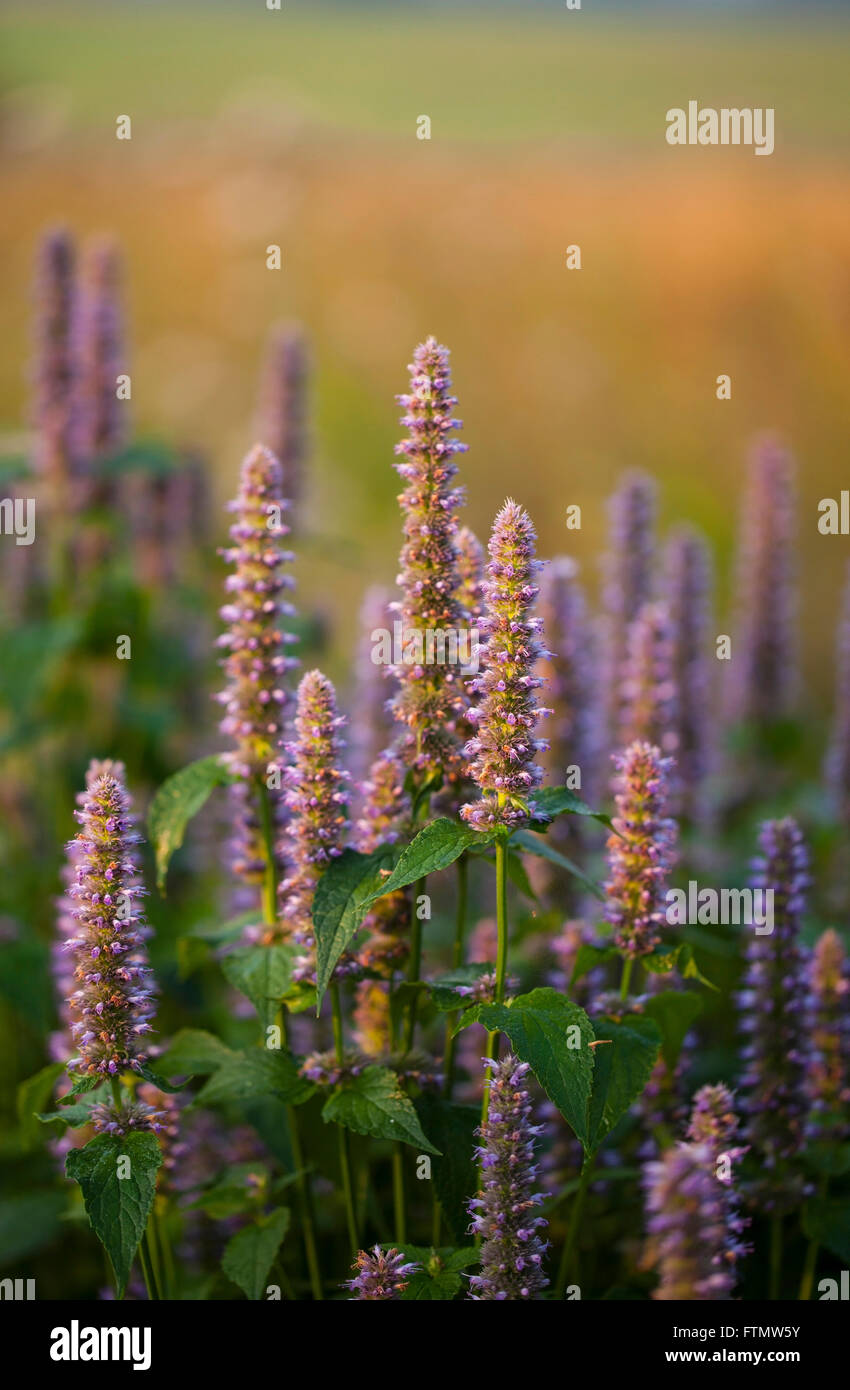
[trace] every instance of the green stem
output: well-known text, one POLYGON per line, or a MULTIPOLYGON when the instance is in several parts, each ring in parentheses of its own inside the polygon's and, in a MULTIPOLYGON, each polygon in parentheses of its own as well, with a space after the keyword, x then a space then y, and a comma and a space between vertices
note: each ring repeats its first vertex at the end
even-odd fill
POLYGON ((406 1229, 406 1202, 404 1172, 404 1148, 400 1141, 394 1145, 392 1162, 393 1174, 393 1198, 394 1210, 395 1238, 397 1245, 402 1246, 406 1243, 407 1236, 406 1229))
POLYGON ((624 958, 620 989, 620 1000, 626 1000, 628 993, 633 966, 633 958, 629 956, 624 958))
MULTIPOLYGON (((415 885, 413 904, 413 915, 411 933, 411 945, 408 969, 408 981, 413 982, 419 981, 421 969, 422 945, 422 921, 418 915, 417 904, 426 891, 427 880, 424 876, 415 885)), ((415 1033, 418 1008, 418 991, 410 1000, 405 1039, 405 1054, 412 1049, 415 1033)))
POLYGON ((142 1245, 144 1246, 150 1272, 153 1289, 153 1296, 155 1300, 162 1301, 163 1297, 162 1288, 162 1280, 160 1268, 158 1251, 156 1246, 154 1220, 153 1212, 151 1212, 142 1240, 142 1245))
POLYGON ((774 1301, 780 1298, 782 1253, 783 1221, 782 1216, 776 1215, 771 1218, 770 1270, 769 1299, 774 1301))
POLYGON ((590 1156, 583 1164, 578 1187, 571 1210, 569 1224, 561 1257, 556 1285, 555 1297, 560 1300, 564 1298, 571 1266, 573 1253, 580 1227, 586 1196, 590 1183, 595 1160, 590 1156))
MULTIPOLYGON (((342 1125, 338 1125, 339 1157, 349 1239, 353 1256, 356 1257, 359 1247, 349 1146, 347 1129, 342 1125)), ((342 1066, 344 1059, 344 1036, 340 992, 338 982, 332 982, 331 993, 333 1014, 333 1033, 337 1062, 342 1066)))
POLYGON ((258 796, 266 864, 262 889, 262 911, 265 924, 273 927, 277 919, 277 871, 274 841, 274 828, 271 803, 267 786, 260 780, 258 784, 258 796))
MULTIPOLYGON (((458 892, 453 953, 453 968, 458 969, 464 964, 468 890, 468 856, 464 853, 457 861, 458 892)), ((444 1095, 450 1101, 453 1089, 457 1039, 452 1033, 459 1013, 452 1013, 447 1016, 444 1056, 444 1095)))
POLYGON ((147 1255, 145 1236, 144 1235, 138 1249, 138 1255, 144 1281, 148 1298, 151 1301, 156 1301, 157 1297, 155 1290, 153 1278, 147 1255))

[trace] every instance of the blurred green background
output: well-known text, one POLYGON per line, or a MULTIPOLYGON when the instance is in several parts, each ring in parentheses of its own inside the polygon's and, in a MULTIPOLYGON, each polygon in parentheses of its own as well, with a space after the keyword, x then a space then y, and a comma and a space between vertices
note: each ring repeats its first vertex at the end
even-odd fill
POLYGON ((430 332, 450 346, 469 453, 463 461, 470 523, 483 534, 507 492, 531 508, 546 554, 569 547, 595 588, 605 528, 604 500, 624 466, 641 466, 660 478, 664 521, 686 515, 715 539, 726 596, 743 457, 752 434, 766 427, 783 433, 799 460, 805 653, 814 710, 829 707, 832 630, 846 540, 817 535, 817 501, 847 485, 850 250, 846 97, 850 25, 839 10, 761 5, 740 14, 712 5, 566 7, 515 2, 486 7, 294 3, 267 12, 262 0, 209 4, 42 3, 6 5, 1 21, 0 279, 6 326, 0 342, 0 425, 11 440, 25 427, 30 267, 37 234, 48 223, 117 234, 127 256, 134 414, 139 432, 205 449, 219 502, 233 492, 237 464, 250 439, 257 371, 269 325, 296 316, 308 330, 315 358, 313 461, 299 588, 305 608, 324 608, 336 628, 331 674, 346 672, 357 636, 353 617, 366 582, 393 582, 398 541, 392 447, 399 434, 396 402, 413 345, 430 332), (749 149, 668 147, 664 113, 692 99, 709 106, 775 106, 777 151, 767 159, 749 149), (563 512, 574 501, 583 505, 583 531, 566 534, 563 512), (715 400, 718 373, 732 374, 732 401, 715 400), (281 244, 283 270, 265 269, 265 247, 281 244), (565 247, 581 245, 582 271, 565 270, 565 247), (115 119, 132 116, 132 141, 115 140, 115 119), (417 116, 432 118, 432 140, 416 139, 417 116))

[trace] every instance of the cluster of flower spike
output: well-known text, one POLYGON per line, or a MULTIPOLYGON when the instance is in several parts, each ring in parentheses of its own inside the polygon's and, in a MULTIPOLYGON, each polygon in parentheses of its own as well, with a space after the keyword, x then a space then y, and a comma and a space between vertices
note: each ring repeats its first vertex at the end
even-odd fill
POLYGON ((342 742, 338 733, 345 720, 337 712, 335 690, 330 681, 317 669, 305 674, 298 687, 294 740, 285 746, 292 763, 285 770, 285 800, 288 816, 282 853, 290 872, 280 885, 282 915, 289 935, 307 949, 298 971, 298 978, 307 979, 315 969, 311 906, 318 879, 331 860, 341 854, 348 825, 345 788, 348 774, 341 766, 342 742))
POLYGON ((233 788, 237 824, 232 868, 239 878, 254 885, 262 881, 265 853, 255 804, 258 783, 267 784, 268 769, 274 764, 282 732, 284 708, 290 698, 283 683, 287 671, 297 663, 286 655, 286 646, 295 639, 281 629, 282 620, 294 611, 281 597, 294 581, 281 570, 293 558, 280 544, 288 529, 281 519, 286 504, 281 497, 281 468, 276 458, 261 446, 256 446, 243 461, 239 496, 228 506, 237 516, 230 529, 231 547, 221 553, 234 570, 225 583, 230 600, 220 611, 227 628, 216 644, 226 652, 223 663, 227 678, 226 688, 217 697, 226 710, 220 730, 234 741, 235 748, 230 757, 231 768, 241 780, 233 788))
POLYGON ((358 1251, 355 1264, 356 1276, 344 1286, 354 1293, 353 1301, 376 1300, 398 1300, 409 1282, 409 1276, 420 1268, 419 1263, 405 1262, 403 1254, 393 1248, 384 1251, 376 1244, 371 1251, 358 1251))
POLYGON ((805 1112, 805 1019, 806 985, 804 958, 800 937, 808 878, 808 856, 800 829, 792 818, 764 823, 759 840, 762 854, 754 863, 754 888, 773 892, 773 933, 753 934, 747 948, 747 965, 743 988, 739 993, 740 1027, 747 1040, 741 1055, 745 1067, 740 1081, 747 1120, 746 1138, 771 1184, 765 1199, 772 1209, 798 1195, 798 1182, 786 1167, 801 1147, 805 1112))
POLYGON ((681 811, 690 818, 700 820, 705 808, 704 783, 711 761, 711 694, 710 657, 708 648, 711 606, 711 562, 708 548, 703 538, 690 528, 679 528, 671 537, 665 553, 666 582, 672 641, 672 680, 676 694, 674 722, 677 781, 681 811))
POLYGON ((405 410, 402 421, 410 436, 395 448, 403 460, 395 465, 406 486, 400 497, 404 536, 398 580, 403 595, 397 607, 403 626, 403 662, 393 669, 400 685, 393 705, 394 717, 406 726, 405 761, 427 775, 441 773, 445 782, 456 780, 461 772, 460 743, 456 726, 466 704, 458 667, 434 662, 419 664, 411 642, 423 642, 426 632, 457 630, 463 618, 457 598, 458 576, 456 548, 457 512, 463 493, 452 485, 457 469, 453 458, 467 447, 453 436, 462 424, 452 415, 457 402, 452 393, 447 350, 430 337, 414 351, 410 393, 398 397, 405 410))
POLYGON ((278 325, 270 337, 261 381, 255 426, 255 435, 279 461, 282 469, 284 495, 294 505, 300 501, 303 489, 303 471, 306 448, 306 388, 308 372, 307 351, 301 330, 296 325, 278 325))
POLYGON ((531 1097, 526 1083, 529 1066, 510 1054, 497 1063, 486 1060, 492 1069, 488 1118, 479 1132, 480 1144, 476 1151, 481 1163, 483 1190, 469 1204, 473 1233, 481 1239, 481 1273, 470 1277, 470 1298, 477 1301, 531 1300, 549 1283, 543 1272, 543 1259, 547 1246, 538 1233, 547 1223, 544 1218, 533 1214, 543 1199, 534 1189, 539 1172, 534 1160, 535 1140, 542 1128, 531 1123, 531 1097))
POLYGON ((637 740, 656 745, 666 754, 677 753, 676 723, 677 693, 674 672, 674 656, 673 633, 668 610, 664 604, 648 603, 641 608, 629 628, 626 655, 621 675, 621 698, 618 733, 618 745, 623 747, 637 740))
POLYGON ((651 954, 660 943, 659 929, 666 919, 663 909, 666 882, 671 868, 676 829, 675 822, 667 817, 668 786, 672 759, 662 757, 659 748, 637 741, 613 759, 617 772, 616 813, 613 823, 616 832, 607 841, 610 875, 605 885, 607 899, 606 918, 614 926, 616 947, 633 958, 651 954))
POLYGON ((61 506, 67 503, 66 491, 70 476, 70 431, 72 400, 72 363, 70 337, 74 296, 74 246, 64 229, 56 229, 46 235, 40 248, 35 284, 36 312, 33 420, 36 433, 36 469, 52 489, 52 502, 61 506))
POLYGON ((536 691, 543 683, 535 668, 545 654, 538 637, 541 621, 531 613, 539 589, 534 580, 541 565, 534 559, 536 535, 528 514, 510 498, 495 518, 489 546, 490 557, 485 583, 486 611, 483 623, 486 639, 482 673, 471 684, 480 701, 470 712, 478 733, 466 744, 465 753, 471 760, 470 771, 481 792, 481 799, 463 806, 460 813, 466 821, 481 831, 499 824, 513 829, 529 819, 529 799, 544 775, 535 758, 549 745, 533 736, 538 720, 546 711, 537 705, 536 691))
POLYGON ((73 1039, 80 1053, 68 1066, 86 1075, 119 1076, 124 1070, 139 1070, 146 1057, 139 1044, 143 1035, 152 1032, 150 1020, 154 1010, 145 942, 148 933, 136 901, 143 895, 134 849, 139 840, 118 764, 91 779, 81 810, 75 814, 82 827, 71 849, 75 879, 68 891, 75 905, 76 934, 66 940, 66 949, 74 953, 74 990, 69 999, 73 1039))
POLYGON ((659 1271, 659 1283, 651 1296, 657 1300, 729 1300, 736 1280, 724 1258, 727 1241, 727 1210, 726 1193, 711 1167, 707 1146, 679 1143, 664 1151, 662 1158, 645 1165, 646 1206, 648 1215, 648 1233, 646 1263, 659 1271))

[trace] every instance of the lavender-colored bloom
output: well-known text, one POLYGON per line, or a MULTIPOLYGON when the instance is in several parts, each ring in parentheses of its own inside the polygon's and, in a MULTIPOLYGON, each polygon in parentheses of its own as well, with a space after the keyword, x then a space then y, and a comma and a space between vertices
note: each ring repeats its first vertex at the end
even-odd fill
POLYGON ((462 770, 457 722, 467 704, 458 666, 436 662, 417 662, 417 644, 424 646, 426 632, 458 630, 462 616, 457 596, 458 578, 456 549, 457 513, 463 493, 452 485, 457 472, 453 457, 467 447, 452 436, 462 425, 452 414, 457 401, 452 394, 447 350, 431 338, 415 349, 411 372, 411 392, 398 398, 405 410, 402 420, 410 436, 395 448, 403 460, 395 465, 406 485, 399 498, 403 516, 404 537, 398 581, 403 596, 396 608, 403 625, 403 661, 394 670, 400 686, 393 702, 394 717, 405 726, 405 761, 426 776, 441 773, 446 783, 458 780, 462 770))
POLYGON ((35 470, 47 481, 53 504, 60 507, 66 505, 71 466, 70 431, 71 417, 72 365, 70 336, 74 297, 74 245, 65 229, 54 229, 43 237, 38 253, 35 283, 35 326, 32 415, 36 434, 35 453, 35 470))
POLYGON ((844 822, 850 822, 850 564, 848 564, 843 600, 837 635, 835 704, 831 740, 826 762, 825 772, 827 785, 836 813, 844 822))
POLYGON ((318 879, 331 860, 341 854, 347 829, 347 774, 341 765, 342 743, 339 731, 346 721, 337 713, 334 686, 319 670, 310 671, 303 677, 298 689, 294 740, 285 747, 291 761, 285 772, 285 801, 288 813, 282 854, 291 870, 280 886, 282 914, 288 934, 308 949, 300 975, 304 979, 315 969, 312 924, 312 902, 318 879))
POLYGON ((762 1184, 766 1210, 780 1210, 800 1193, 796 1175, 788 1172, 788 1165, 801 1148, 805 1110, 805 1016, 806 984, 804 956, 800 936, 808 878, 808 855, 800 829, 792 818, 764 823, 759 838, 762 855, 754 861, 753 888, 773 891, 773 932, 760 935, 753 932, 746 950, 747 964, 743 988, 739 993, 740 1027, 748 1042, 741 1052, 744 1069, 740 1080, 746 1124, 746 1138, 769 1181, 762 1184))
POLYGON ((734 1270, 728 1259, 728 1192, 714 1174, 711 1146, 680 1143, 666 1150, 661 1158, 645 1165, 644 1178, 648 1218, 645 1266, 658 1270, 659 1282, 651 1297, 657 1300, 730 1300, 735 1282, 734 1270))
POLYGON ((137 1101, 124 1101, 118 1109, 111 1103, 96 1103, 91 1107, 90 1118, 96 1133, 106 1133, 122 1137, 131 1132, 152 1132, 160 1136, 166 1129, 166 1112, 146 1103, 137 1101))
POLYGON ((532 1300, 549 1282, 543 1272, 543 1259, 548 1243, 542 1240, 538 1232, 548 1224, 544 1218, 533 1214, 544 1198, 534 1190, 539 1174, 535 1159, 535 1141, 542 1127, 530 1123, 532 1103, 526 1080, 530 1067, 509 1054, 499 1062, 485 1061, 491 1070, 488 1119, 477 1132, 481 1138, 476 1153, 481 1162, 483 1189, 469 1204, 473 1233, 481 1239, 481 1275, 471 1276, 469 1297, 476 1301, 532 1300))
POLYGON ((835 930, 829 929, 821 935, 815 947, 808 971, 808 1019, 809 1047, 806 1059, 806 1076, 805 1081, 808 1110, 806 1133, 809 1139, 818 1142, 845 1142, 850 1136, 850 967, 843 943, 835 930))
POLYGON ((418 1263, 405 1262, 403 1254, 393 1248, 383 1251, 377 1243, 371 1251, 359 1251, 353 1268, 357 1276, 344 1285, 356 1295, 351 1301, 376 1300, 398 1300, 409 1282, 409 1276, 422 1267, 418 1263))
POLYGON ((649 954, 660 944, 659 929, 666 920, 664 905, 667 879, 671 870, 677 825, 666 815, 672 759, 662 757, 659 748, 638 741, 613 758, 617 772, 616 813, 613 823, 617 833, 607 840, 610 875, 604 887, 607 895, 606 918, 615 928, 615 942, 619 949, 633 958, 649 954))
POLYGON ((707 1150, 710 1167, 716 1178, 726 1189, 726 1240, 724 1254, 725 1263, 731 1267, 752 1249, 743 1239, 743 1235, 750 1223, 749 1219, 741 1216, 739 1210, 739 1196, 735 1182, 735 1167, 748 1152, 747 1146, 738 1143, 739 1120, 735 1111, 733 1094, 722 1084, 702 1086, 694 1098, 687 1133, 688 1142, 707 1150))
POLYGON ((301 502, 303 491, 303 472, 306 453, 307 385, 309 369, 306 345, 302 331, 297 325, 286 324, 275 326, 270 336, 262 372, 254 434, 280 461, 283 479, 283 493, 295 508, 301 502))
POLYGON ((656 745, 666 754, 675 754, 677 750, 677 717, 678 695, 674 671, 674 643, 669 611, 665 605, 651 602, 641 608, 629 628, 626 658, 622 669, 620 703, 618 745, 624 747, 638 740, 656 745))
POLYGON ((458 581, 456 596, 463 618, 471 628, 477 627, 484 613, 485 600, 484 585, 485 554, 483 546, 469 527, 459 527, 455 537, 456 566, 458 581))
POLYGON ((105 489, 97 487, 90 470, 93 463, 114 454, 125 445, 129 437, 128 404, 117 396, 117 377, 127 371, 125 351, 123 316, 120 300, 120 269, 117 249, 111 241, 101 240, 87 248, 84 255, 80 292, 76 303, 72 326, 74 372, 71 432, 74 467, 82 488, 81 504, 105 500, 105 489))
POLYGON ((129 1069, 138 1072, 147 1055, 141 1050, 141 1038, 151 1031, 150 1019, 154 1012, 145 940, 148 933, 138 903, 145 890, 141 885, 135 849, 140 839, 117 765, 91 780, 81 810, 74 813, 82 828, 70 851, 76 877, 68 892, 75 905, 76 933, 65 942, 75 961, 74 990, 69 999, 71 1030, 79 1055, 69 1062, 69 1070, 88 1075, 118 1076, 129 1069))
POLYGON ((471 759, 470 774, 482 792, 481 799, 461 807, 461 816, 479 830, 499 824, 513 829, 529 819, 529 802, 544 773, 535 758, 549 746, 533 736, 537 721, 546 711, 539 707, 535 691, 544 683, 535 671, 544 651, 539 640, 540 619, 531 615, 538 588, 534 580, 541 566, 534 558, 536 534, 528 514, 510 498, 495 518, 489 546, 490 559, 485 584, 486 609, 483 626, 487 639, 481 674, 470 684, 481 700, 469 713, 478 732, 466 745, 465 754, 471 759))
POLYGON ((360 611, 358 651, 355 668, 355 684, 349 742, 350 746, 353 777, 357 781, 366 776, 375 759, 390 746, 394 735, 394 720, 389 708, 392 691, 388 679, 391 668, 372 659, 379 637, 373 635, 392 630, 391 598, 388 589, 376 585, 367 589, 360 611))
POLYGON ((764 440, 756 447, 751 458, 741 524, 736 592, 740 595, 737 627, 730 672, 730 714, 734 719, 765 725, 788 716, 792 712, 797 683, 797 656, 795 627, 794 536, 795 500, 791 457, 773 440, 764 440))
POLYGON ((711 766, 711 657, 709 653, 712 575, 710 554, 704 539, 689 527, 680 527, 669 539, 665 554, 665 589, 668 599, 672 644, 672 679, 676 694, 673 723, 679 797, 682 813, 695 820, 703 819, 705 812, 704 782, 711 766))
MULTIPOLYGON (((281 519, 287 503, 281 498, 281 470, 277 459, 259 444, 246 457, 242 466, 239 496, 227 506, 237 516, 229 531, 232 545, 221 553, 234 570, 225 582, 229 600, 219 613, 228 627, 216 643, 226 654, 222 663, 227 677, 227 687, 216 697, 226 710, 220 730, 234 741, 235 751, 229 755, 231 768, 242 779, 231 788, 236 824, 232 865, 234 873, 247 884, 261 884, 265 865, 265 852, 255 804, 259 788, 268 786, 268 773, 275 764, 282 732, 285 706, 291 698, 284 685, 286 672, 298 663, 285 652, 294 637, 282 630, 282 621, 294 611, 281 597, 295 582, 282 569, 293 557, 280 543, 289 530, 281 519)), ((276 795, 273 788, 268 792, 273 803, 276 795)))
POLYGON ((607 686, 610 700, 609 717, 613 725, 616 718, 615 699, 626 655, 628 629, 642 606, 651 600, 653 591, 654 532, 657 501, 656 483, 647 475, 636 471, 628 474, 609 502, 610 548, 604 562, 604 597, 607 637, 607 686))

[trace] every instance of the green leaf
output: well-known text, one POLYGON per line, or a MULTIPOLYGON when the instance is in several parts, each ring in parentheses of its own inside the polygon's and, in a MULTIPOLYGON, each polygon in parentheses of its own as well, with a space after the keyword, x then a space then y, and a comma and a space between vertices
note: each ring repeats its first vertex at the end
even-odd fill
POLYGON ((457 1250, 450 1247, 438 1249, 408 1245, 397 1247, 384 1244, 383 1249, 399 1249, 407 1263, 415 1263, 422 1267, 408 1277, 407 1287, 401 1295, 401 1301, 451 1301, 466 1283, 461 1276, 461 1271, 479 1262, 479 1254, 475 1246, 457 1250))
POLYGON ((35 1119, 44 1125, 50 1124, 60 1127, 60 1134, 64 1134, 67 1128, 81 1128, 91 1121, 91 1105, 80 1103, 75 1105, 69 1105, 62 1110, 45 1113, 36 1113, 35 1119))
POLYGON ((278 1208, 267 1216, 233 1236, 226 1245, 222 1259, 222 1269, 226 1276, 241 1289, 250 1301, 259 1301, 265 1292, 267 1278, 290 1224, 290 1211, 285 1208, 278 1208))
POLYGON ((608 1020, 594 1019, 594 1029, 598 1045, 594 1048, 595 1060, 593 1084, 588 1113, 587 1154, 595 1152, 610 1131, 645 1088, 659 1053, 661 1038, 656 1022, 642 1016, 629 1016, 628 1023, 621 1024, 608 1020))
POLYGON ((494 835, 489 832, 479 832, 459 821, 441 817, 424 827, 415 838, 403 851, 392 873, 378 892, 373 895, 375 899, 415 882, 452 864, 469 848, 492 842, 494 835))
POLYGON ((464 1009, 457 1020, 456 1020, 452 1029, 451 1036, 455 1037, 462 1031, 473 1024, 480 1022, 480 1016, 481 1010, 487 1006, 484 1004, 473 1004, 468 1008, 464 1009))
POLYGON ((293 944, 251 945, 238 947, 221 959, 222 970, 228 981, 252 1002, 264 1030, 274 1024, 282 998, 291 983, 294 963, 300 950, 293 944))
POLYGON ((227 784, 235 780, 221 754, 216 754, 201 759, 188 765, 170 777, 160 786, 153 799, 148 816, 149 836, 155 852, 158 890, 164 894, 165 881, 169 863, 174 852, 182 845, 186 826, 191 818, 202 808, 215 787, 227 784))
POLYGON ((614 829, 610 816, 604 813, 594 811, 572 790, 564 787, 546 787, 536 790, 531 798, 534 811, 541 813, 532 823, 535 828, 539 826, 548 827, 552 819, 564 814, 593 818, 610 829, 614 829))
POLYGON ((77 1079, 69 1092, 58 1099, 58 1105, 69 1105, 78 1095, 87 1093, 96 1089, 103 1084, 103 1076, 85 1076, 77 1079))
POLYGON ((515 998, 509 1007, 503 1004, 483 1005, 478 1012, 478 1020, 490 1031, 499 1030, 506 1033, 518 1058, 528 1063, 547 1095, 570 1125, 582 1143, 586 1146, 588 1108, 594 1068, 593 1050, 589 1047, 594 1038, 594 1029, 586 1013, 553 988, 540 988, 515 998), (568 1046, 577 1036, 567 1031, 577 1027, 579 1046, 568 1046))
POLYGON ((155 1086, 164 1094, 177 1094, 186 1087, 193 1078, 190 1076, 175 1084, 156 1071, 148 1064, 142 1064, 139 1068, 139 1072, 146 1081, 155 1086))
POLYGON ((195 1098, 194 1105, 212 1105, 246 1101, 263 1096, 274 1096, 290 1104, 297 1105, 309 1099, 315 1089, 314 1084, 300 1076, 295 1058, 283 1050, 252 1048, 241 1052, 233 1053, 220 1065, 195 1098))
POLYGON ((317 1014, 335 967, 342 953, 358 931, 366 914, 368 903, 383 894, 381 870, 389 866, 393 853, 391 847, 385 846, 367 856, 349 848, 332 862, 318 881, 313 902, 312 913, 317 949, 317 1014))
POLYGON ((474 1132, 480 1121, 480 1107, 451 1103, 440 1097, 424 1094, 416 1098, 415 1107, 424 1129, 441 1151, 441 1156, 432 1159, 432 1179, 446 1221, 455 1239, 462 1242, 466 1237, 470 1221, 467 1203, 478 1187, 478 1175, 474 1152, 475 1141, 474 1132))
POLYGON ((433 1146, 422 1131, 417 1114, 410 1099, 401 1089, 396 1075, 387 1068, 368 1065, 361 1074, 334 1090, 322 1109, 322 1120, 340 1124, 356 1133, 380 1139, 393 1139, 412 1145, 420 1151, 439 1156, 439 1150, 433 1146))
POLYGON ((437 1010, 441 1012, 452 1012, 471 1007, 471 1002, 469 998, 458 993, 457 986, 471 986, 483 976, 494 971, 494 964, 485 962, 467 964, 456 968, 427 982, 427 986, 437 1010))
POLYGON ((675 1069, 684 1039, 691 1025, 702 1008, 702 998, 692 991, 677 991, 669 990, 650 996, 644 1007, 644 1014, 653 1019, 658 1026, 661 1036, 661 1054, 670 1072, 675 1069))
POLYGON ((157 1172, 162 1162, 162 1153, 156 1137, 153 1133, 134 1131, 121 1136, 99 1134, 82 1149, 72 1150, 66 1157, 66 1173, 79 1183, 87 1213, 92 1226, 108 1253, 115 1273, 119 1297, 123 1296, 135 1254, 142 1237, 155 1195, 157 1172), (118 1177, 119 1160, 129 1160, 129 1175, 118 1177))
POLYGON ((609 960, 619 956, 619 952, 615 946, 600 947, 591 944, 583 943, 578 949, 570 982, 572 986, 586 975, 609 960))
POLYGON ((509 850, 506 859, 506 868, 508 877, 522 894, 534 902, 538 902, 538 896, 532 885, 520 855, 509 850))
POLYGON ((166 1052, 155 1059, 164 1070, 176 1076, 209 1075, 235 1054, 213 1035, 203 1030, 186 1028, 176 1034, 166 1052))
POLYGON ((49 1064, 33 1075, 19 1084, 17 1090, 17 1112, 23 1149, 28 1151, 36 1147, 41 1139, 37 1113, 43 1110, 53 1093, 57 1080, 65 1071, 64 1063, 58 1062, 49 1064))
POLYGON ((513 833, 510 844, 521 848, 523 852, 532 854, 558 866, 571 874, 597 899, 604 901, 605 896, 600 886, 587 876, 575 863, 548 844, 546 840, 525 829, 521 829, 513 833))
POLYGON ((846 1264, 850 1263, 850 1197, 836 1198, 821 1198, 810 1198, 803 1206, 802 1223, 804 1233, 808 1238, 822 1244, 840 1258, 846 1264))

